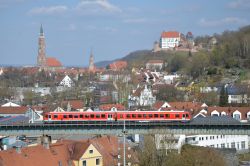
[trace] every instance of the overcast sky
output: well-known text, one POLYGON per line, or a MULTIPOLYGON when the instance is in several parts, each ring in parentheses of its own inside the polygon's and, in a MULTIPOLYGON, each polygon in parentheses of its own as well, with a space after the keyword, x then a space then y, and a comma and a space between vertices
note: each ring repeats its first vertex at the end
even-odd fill
POLYGON ((93 50, 95 62, 105 60, 111 60, 122 57, 135 50, 147 49, 151 49, 154 41, 158 40, 162 31, 175 30, 185 34, 190 30, 195 36, 202 35, 220 33, 226 30, 236 30, 240 27, 250 24, 250 0, 206 0, 208 1, 200 0, 0 0, 0 64, 25 65, 35 65, 37 54, 39 29, 41 24, 43 24, 46 41, 46 52, 48 56, 56 57, 61 61, 63 65, 84 66, 88 65, 90 51, 93 50))

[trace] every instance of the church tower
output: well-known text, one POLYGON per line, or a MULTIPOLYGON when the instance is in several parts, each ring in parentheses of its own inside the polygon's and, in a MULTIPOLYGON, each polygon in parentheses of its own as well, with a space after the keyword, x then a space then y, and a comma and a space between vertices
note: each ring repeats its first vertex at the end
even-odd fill
POLYGON ((46 67, 46 60, 45 45, 45 39, 42 24, 40 28, 40 33, 38 41, 38 51, 37 62, 37 66, 42 68, 46 67))
POLYGON ((89 62, 89 72, 94 72, 95 70, 94 61, 94 57, 92 51, 91 52, 89 62))

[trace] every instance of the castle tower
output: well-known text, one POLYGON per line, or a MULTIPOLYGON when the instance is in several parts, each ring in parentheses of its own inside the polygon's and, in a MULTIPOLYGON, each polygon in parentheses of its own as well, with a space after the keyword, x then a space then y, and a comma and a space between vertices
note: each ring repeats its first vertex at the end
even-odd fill
POLYGON ((45 45, 45 39, 43 31, 43 29, 42 24, 40 28, 40 33, 38 41, 38 51, 37 62, 37 66, 42 68, 46 67, 46 60, 45 45))
POLYGON ((89 62, 89 72, 94 72, 95 70, 94 61, 94 57, 92 51, 91 52, 89 62))

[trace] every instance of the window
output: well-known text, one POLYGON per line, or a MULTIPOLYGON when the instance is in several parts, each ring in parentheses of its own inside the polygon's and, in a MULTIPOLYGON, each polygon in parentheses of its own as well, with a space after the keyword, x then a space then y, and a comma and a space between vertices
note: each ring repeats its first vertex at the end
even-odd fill
POLYGON ((64 117, 66 120, 67 116, 68 115, 63 115, 63 119, 64 117))
POLYGON ((160 116, 158 114, 154 114, 154 117, 157 118, 160 116))
POLYGON ((151 114, 149 114, 149 118, 152 118, 154 116, 151 114))
POLYGON ((179 114, 175 114, 175 117, 178 118, 181 116, 179 114))
POLYGON ((168 114, 166 114, 166 118, 170 118, 170 115, 168 114))
POLYGON ((132 114, 132 118, 136 118, 136 115, 134 114, 132 114))
POLYGON ((93 118, 94 118, 94 114, 91 114, 90 117, 93 118))
POLYGON ((83 166, 87 166, 86 160, 83 160, 82 164, 83 166))
POLYGON ((101 117, 104 118, 105 118, 105 114, 101 114, 101 117))
POLYGON ((73 115, 69 115, 69 118, 73 118, 73 115))
POLYGON ((221 145, 221 148, 225 148, 225 144, 223 142, 221 145))
POLYGON ((138 118, 142 118, 142 115, 140 114, 138 114, 138 118))
POLYGON ((93 154, 93 150, 91 148, 89 151, 90 154, 93 154))
POLYGON ((96 118, 100 118, 100 114, 98 114, 97 113, 96 118))
POLYGON ((83 118, 83 115, 80 115, 80 118, 83 118))
POLYGON ((45 115, 45 118, 48 118, 48 115, 45 115))
POLYGON ((245 149, 245 141, 241 141, 241 149, 245 149))
POLYGON ((186 118, 190 117, 189 116, 189 114, 186 114, 186 118))
POLYGON ((232 142, 231 144, 231 148, 235 148, 235 142, 232 142))
POLYGON ((89 118, 89 115, 87 114, 86 113, 85 118, 89 118))
POLYGON ((54 118, 58 118, 58 115, 54 115, 54 118))
POLYGON ((160 114, 160 118, 164 118, 164 114, 160 114))
POLYGON ((143 114, 143 118, 147 118, 147 115, 145 114, 143 114))
POLYGON ((126 117, 129 118, 130 118, 130 114, 127 114, 126 117))
POLYGON ((74 118, 78 118, 78 115, 74 115, 74 118))
POLYGON ((237 149, 240 149, 240 145, 238 141, 237 144, 237 149))
POLYGON ((51 118, 51 115, 47 116, 50 118, 51 118))
POLYGON ((96 159, 96 165, 100 165, 100 159, 96 159))

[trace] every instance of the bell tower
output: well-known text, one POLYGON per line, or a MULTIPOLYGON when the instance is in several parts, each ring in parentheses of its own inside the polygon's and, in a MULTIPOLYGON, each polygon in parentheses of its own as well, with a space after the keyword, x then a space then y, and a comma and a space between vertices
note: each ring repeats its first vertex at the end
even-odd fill
POLYGON ((94 72, 95 70, 94 61, 94 57, 91 49, 91 52, 89 62, 89 72, 94 72))
POLYGON ((42 25, 41 23, 40 32, 40 33, 38 41, 38 51, 37 62, 37 66, 42 68, 46 67, 46 59, 45 44, 45 39, 42 25))

